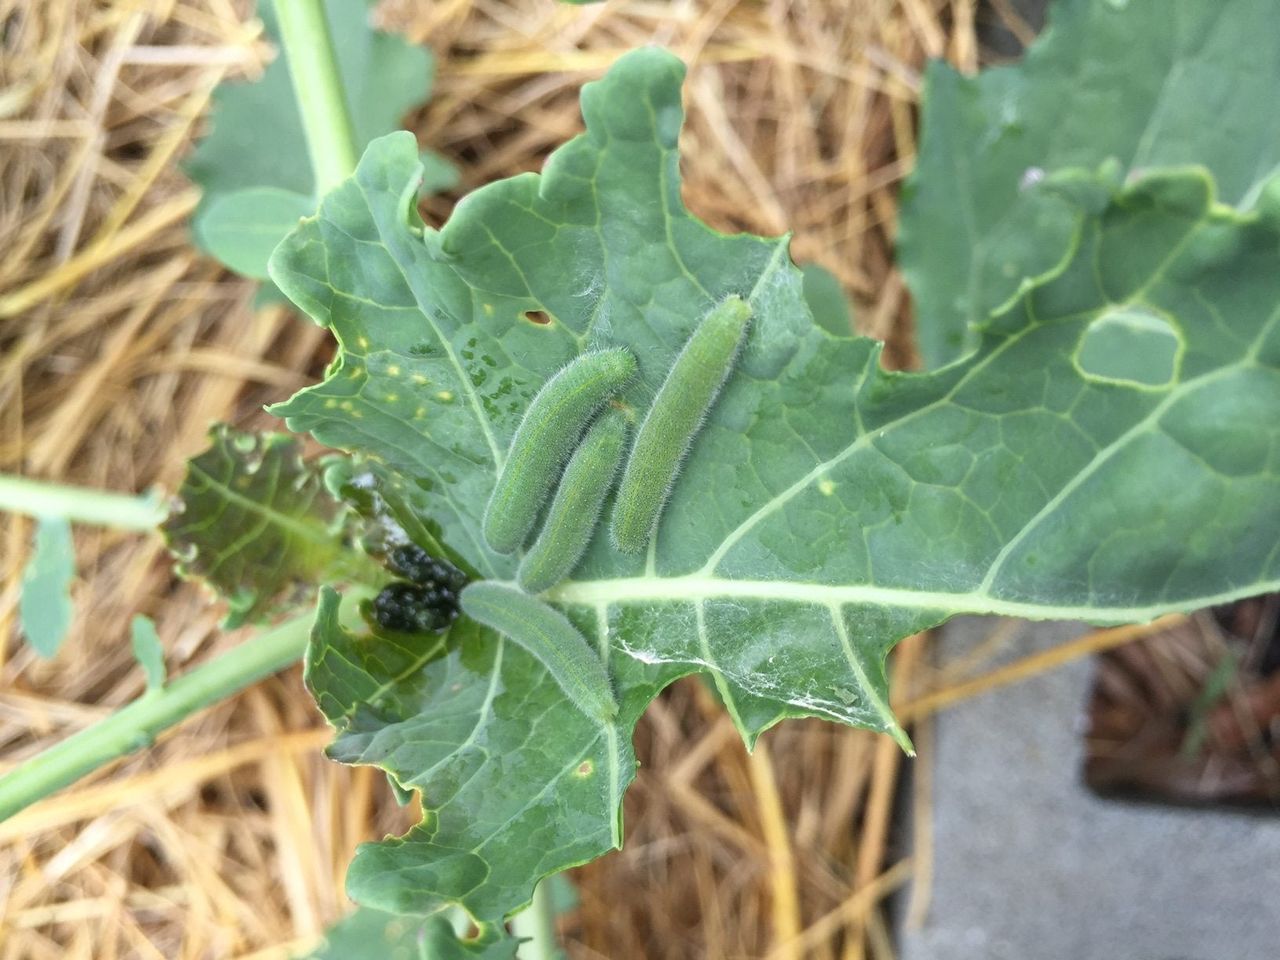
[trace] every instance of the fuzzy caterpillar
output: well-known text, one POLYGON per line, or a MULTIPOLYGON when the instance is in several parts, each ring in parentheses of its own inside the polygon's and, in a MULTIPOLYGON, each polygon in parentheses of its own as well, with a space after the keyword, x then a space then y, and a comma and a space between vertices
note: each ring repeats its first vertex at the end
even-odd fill
POLYGON ((753 312, 748 302, 734 294, 713 308, 700 322, 676 358, 635 437, 614 504, 611 529, 614 545, 623 552, 638 553, 647 548, 684 458, 722 386, 733 369, 753 312))
POLYGON ((486 508, 483 524, 484 539, 493 550, 507 555, 523 545, 535 522, 541 507, 586 426, 602 405, 636 375, 636 360, 628 349, 620 348, 582 353, 547 381, 533 399, 515 433, 508 456, 486 508))
POLYGON ((519 583, 527 592, 538 593, 564 580, 578 564, 594 533, 607 495, 612 486, 625 449, 627 421, 621 410, 611 409, 605 411, 589 430, 567 465, 546 516, 541 532, 521 562, 517 576, 519 583))
POLYGON ((490 581, 473 582, 463 590, 460 600, 462 609, 469 617, 499 632, 528 652, 542 664, 574 705, 588 717, 603 723, 611 722, 617 715, 618 707, 605 667, 581 633, 560 613, 542 601, 515 588, 490 581))

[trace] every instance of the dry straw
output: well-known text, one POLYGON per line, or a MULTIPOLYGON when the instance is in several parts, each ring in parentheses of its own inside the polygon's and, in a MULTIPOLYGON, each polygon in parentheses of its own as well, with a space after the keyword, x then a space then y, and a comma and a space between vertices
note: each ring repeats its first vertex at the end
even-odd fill
MULTIPOLYGON (((0 0, 0 470, 127 491, 177 483, 184 458, 200 450, 210 420, 270 426, 260 407, 318 376, 331 350, 325 333, 281 310, 252 311, 252 289, 192 250, 186 224, 197 195, 176 167, 202 128, 211 89, 224 78, 251 76, 270 53, 241 3, 218 0, 0 0)), ((794 256, 834 270, 858 305, 859 328, 889 341, 891 363, 910 364, 906 293, 891 265, 897 188, 912 164, 921 65, 932 54, 975 69, 974 0, 620 0, 582 9, 541 0, 405 0, 383 6, 382 18, 440 55, 436 98, 407 124, 462 166, 465 189, 540 165, 549 150, 580 129, 575 91, 627 49, 659 42, 691 62, 684 170, 688 205, 719 229, 796 233, 794 256)), ((346 909, 341 877, 356 843, 408 825, 377 773, 341 768, 321 757, 325 731, 294 670, 184 724, 151 749, 0 827, 0 959, 288 957, 346 909)), ((563 925, 573 957, 889 958, 883 903, 912 873, 890 836, 890 815, 903 759, 890 740, 813 721, 781 725, 748 757, 720 708, 699 682, 683 682, 656 704, 636 733, 641 773, 626 802, 627 849, 575 873, 583 904, 563 925)), ((127 622, 139 610, 156 618, 172 671, 182 671, 240 640, 217 631, 217 613, 196 589, 175 583, 154 539, 79 530, 78 622, 60 658, 40 664, 16 641, 13 617, 29 525, 6 517, 0 531, 0 756, 8 767, 139 695, 144 684, 128 653, 127 622)), ((894 696, 908 701, 925 667, 922 642, 901 647, 894 696)), ((448 214, 452 197, 430 201, 425 213, 436 222, 448 214)))

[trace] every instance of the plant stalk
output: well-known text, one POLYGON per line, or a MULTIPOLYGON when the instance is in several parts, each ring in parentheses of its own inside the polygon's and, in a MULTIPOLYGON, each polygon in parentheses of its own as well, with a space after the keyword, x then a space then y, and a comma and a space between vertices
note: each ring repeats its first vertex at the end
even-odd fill
POLYGON ((52 517, 126 530, 150 531, 164 521, 168 511, 163 499, 155 494, 140 496, 110 492, 92 488, 48 483, 0 473, 0 510, 39 517, 52 517))
POLYGON ((283 47, 295 91, 316 184, 316 195, 322 196, 349 176, 355 170, 357 159, 354 131, 343 89, 322 0, 277 0, 276 9, 283 47))
POLYGON ((519 946, 518 960, 561 960, 562 955, 558 947, 555 910, 549 880, 545 878, 536 886, 532 901, 527 908, 514 916, 511 921, 513 933, 526 941, 519 946))
MULTIPOLYGON (((53 746, 0 777, 0 821, 116 759, 150 746, 159 734, 202 709, 235 694, 259 680, 296 662, 304 654, 314 615, 306 613, 252 637, 219 657, 148 693, 98 723, 53 746)), ((371 592, 352 588, 343 598, 340 616, 349 626, 359 622, 358 601, 371 592)))

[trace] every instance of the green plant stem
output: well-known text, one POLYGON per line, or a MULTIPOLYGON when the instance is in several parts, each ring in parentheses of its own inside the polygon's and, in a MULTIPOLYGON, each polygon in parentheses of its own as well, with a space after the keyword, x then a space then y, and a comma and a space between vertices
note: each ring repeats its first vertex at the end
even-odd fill
POLYGON ((161 497, 152 495, 140 496, 116 493, 90 488, 55 484, 0 474, 0 510, 34 516, 63 518, 73 522, 87 523, 127 530, 152 530, 166 518, 167 509, 161 497))
MULTIPOLYGON (((0 778, 0 820, 4 820, 33 803, 118 758, 151 745, 157 735, 200 710, 226 698, 297 661, 305 650, 313 618, 310 612, 261 633, 198 668, 148 693, 105 719, 44 751, 0 778)), ((358 601, 372 592, 355 588, 345 594, 339 614, 349 626, 359 622, 358 601)))
POLYGON ((318 196, 325 194, 355 170, 357 158, 353 127, 343 89, 322 0, 278 0, 276 7, 282 42, 302 120, 318 196))
POLYGON ((545 879, 536 886, 532 901, 527 908, 512 918, 512 930, 515 935, 526 940, 519 948, 518 960, 559 960, 562 955, 558 947, 555 912, 550 883, 545 879))

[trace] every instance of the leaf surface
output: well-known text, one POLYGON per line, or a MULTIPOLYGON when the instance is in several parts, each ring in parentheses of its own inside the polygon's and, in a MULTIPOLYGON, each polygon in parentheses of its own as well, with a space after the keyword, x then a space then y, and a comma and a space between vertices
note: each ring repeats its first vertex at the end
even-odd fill
POLYGON ((70 586, 75 574, 74 543, 70 523, 61 517, 44 517, 37 520, 33 540, 32 553, 23 572, 19 609, 20 624, 27 641, 42 659, 56 656, 69 631, 74 615, 70 586))
POLYGON ((267 280, 267 265, 271 253, 279 242, 301 219, 314 211, 316 202, 312 196, 272 187, 251 187, 217 194, 205 207, 196 225, 200 245, 233 271, 258 280, 267 280))
POLYGON ((365 907, 358 907, 326 932, 324 946, 306 955, 305 960, 512 960, 518 941, 504 937, 478 942, 462 940, 456 935, 448 918, 439 915, 427 918, 393 914, 365 907))
MULTIPOLYGON (((256 278, 265 278, 268 254, 302 216, 315 210, 315 186, 306 141, 279 32, 272 0, 260 0, 257 11, 264 24, 266 36, 279 47, 277 55, 255 82, 221 84, 213 95, 212 130, 200 143, 185 166, 189 175, 203 190, 192 225, 196 244, 237 272, 256 278)), ((434 62, 428 49, 411 45, 398 36, 371 29, 369 0, 325 0, 324 6, 337 57, 337 65, 359 147, 399 127, 402 116, 429 97, 434 62)), ((444 159, 431 155, 437 184, 448 184, 450 167, 444 159)))
POLYGON ((153 621, 144 615, 136 615, 131 622, 131 646, 135 659, 143 670, 146 678, 148 692, 161 689, 164 685, 166 678, 166 671, 163 648, 153 621))
POLYGON ((801 268, 804 296, 815 323, 829 332, 841 336, 848 336, 854 329, 853 311, 839 280, 834 274, 818 264, 807 264, 801 268))
POLYGON ((1059 0, 1052 5, 1049 26, 1018 65, 987 70, 967 78, 939 61, 930 65, 925 84, 919 161, 902 197, 899 260, 917 306, 917 337, 926 367, 938 367, 975 348, 980 337, 975 327, 1016 294, 1021 283, 1055 268, 1076 229, 1074 211, 1058 194, 1034 187, 1043 176, 1074 167, 1093 169, 1110 159, 1129 175, 1168 165, 1202 164, 1216 177, 1221 201, 1250 210, 1268 178, 1280 170, 1280 113, 1272 107, 1280 81, 1280 40, 1274 0, 1162 0, 1158 2, 1059 0))
POLYGON ((319 580, 342 578, 362 556, 344 546, 342 506, 327 494, 318 469, 302 461, 300 440, 285 434, 245 434, 219 423, 210 431, 210 448, 188 462, 187 473, 177 495, 179 502, 161 528, 182 576, 201 578, 228 603, 229 611, 224 625, 229 628, 263 618, 311 599, 308 588, 319 580))
POLYGON ((629 741, 636 718, 667 683, 689 672, 709 673, 747 741, 784 717, 810 715, 898 733, 887 703, 884 657, 897 640, 962 612, 1122 623, 1227 600, 1280 585, 1280 279, 1276 218, 1243 218, 1213 202, 1211 181, 1189 169, 1150 176, 1122 190, 1106 179, 1080 176, 1054 185, 1076 208, 1070 255, 989 325, 975 355, 933 375, 893 374, 879 368, 879 343, 825 332, 813 323, 784 239, 717 235, 681 205, 677 155, 683 65, 663 51, 630 53, 581 94, 587 132, 555 152, 541 175, 523 175, 471 193, 440 232, 425 230, 415 216, 416 147, 406 134, 373 142, 355 175, 275 252, 271 276, 313 318, 332 327, 342 349, 326 380, 274 409, 295 429, 366 457, 386 498, 475 575, 510 581, 520 558, 488 551, 479 530, 486 502, 520 417, 538 388, 573 355, 590 348, 629 346, 642 373, 621 399, 640 416, 699 318, 732 293, 749 299, 754 312, 744 351, 684 463, 648 556, 620 555, 599 531, 575 576, 546 594, 602 652, 622 708, 616 724, 595 725, 573 709, 544 670, 517 647, 461 618, 448 634, 411 641, 350 633, 335 622, 335 596, 325 593, 309 657, 308 682, 339 735, 330 753, 344 762, 376 764, 421 793, 426 819, 405 837, 360 848, 347 882, 355 899, 402 912, 461 902, 479 919, 497 919, 528 901, 536 878, 584 861, 620 842, 619 799, 635 769, 629 741), (1178 344, 1176 371, 1160 388, 1081 368, 1076 349, 1093 324, 1119 309, 1160 317, 1178 344))
POLYGON ((324 590, 306 666, 307 683, 338 735, 327 754, 339 762, 378 765, 404 788, 420 790, 429 816, 402 839, 360 846, 348 874, 348 889, 362 902, 408 914, 457 901, 478 919, 496 921, 530 899, 534 880, 565 866, 585 862, 621 842, 619 802, 635 771, 629 731, 653 692, 652 684, 630 682, 635 694, 615 725, 597 726, 576 710, 537 662, 476 623, 460 619, 446 635, 358 637, 337 622, 337 592, 324 590))

